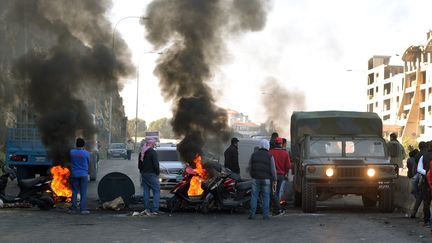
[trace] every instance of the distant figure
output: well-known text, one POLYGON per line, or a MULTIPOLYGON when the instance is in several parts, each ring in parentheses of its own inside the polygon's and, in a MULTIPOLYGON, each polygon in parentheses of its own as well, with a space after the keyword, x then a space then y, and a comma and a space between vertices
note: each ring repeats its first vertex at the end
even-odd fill
POLYGON ((255 217, 257 205, 258 198, 260 193, 262 194, 263 206, 263 219, 268 220, 269 218, 270 191, 271 189, 271 180, 276 180, 276 173, 275 162, 273 156, 269 152, 269 141, 265 139, 262 139, 259 144, 259 149, 251 155, 248 168, 251 176, 253 179, 252 188, 252 192, 250 204, 250 210, 249 219, 253 220, 255 217))
POLYGON ((158 175, 159 177, 160 172, 158 156, 154 148, 156 145, 156 140, 150 138, 146 143, 141 149, 140 153, 138 157, 138 167, 140 171, 142 177, 143 195, 144 213, 149 216, 152 215, 159 215, 160 185, 158 175), (150 207, 150 189, 153 194, 153 205, 154 206, 150 207))
POLYGON ((227 169, 228 168, 235 173, 240 174, 239 162, 238 145, 239 140, 235 137, 234 137, 231 139, 231 143, 229 147, 225 150, 224 154, 225 162, 224 160, 224 165, 227 169))
POLYGON ((76 141, 76 148, 70 151, 71 166, 71 170, 72 178, 71 176, 72 192, 72 200, 71 213, 77 213, 77 200, 78 192, 80 195, 80 214, 87 214, 91 213, 87 209, 86 205, 87 199, 88 173, 88 168, 90 157, 90 153, 84 149, 85 145, 85 140, 79 137, 76 141))
POLYGON ((272 149, 276 147, 275 140, 276 137, 280 137, 279 136, 277 132, 273 132, 270 139, 270 149, 272 149))
POLYGON ((134 148, 134 144, 132 140, 133 139, 129 139, 126 144, 127 155, 127 159, 130 160, 131 160, 131 155, 134 148))
POLYGON ((401 170, 403 167, 403 161, 406 155, 403 147, 397 139, 397 137, 396 133, 391 133, 390 136, 390 140, 387 144, 387 146, 389 153, 391 163, 397 164, 401 170))

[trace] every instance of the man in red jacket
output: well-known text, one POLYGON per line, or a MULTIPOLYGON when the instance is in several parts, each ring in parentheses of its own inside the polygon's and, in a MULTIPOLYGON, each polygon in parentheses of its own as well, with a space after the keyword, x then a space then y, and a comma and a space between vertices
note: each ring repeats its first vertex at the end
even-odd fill
POLYGON ((280 201, 279 197, 282 184, 284 180, 288 178, 288 174, 291 167, 291 163, 288 152, 282 148, 282 144, 283 140, 281 137, 276 137, 274 141, 276 146, 269 151, 271 155, 273 155, 275 161, 277 177, 277 180, 272 183, 276 184, 276 187, 272 194, 272 200, 274 205, 273 210, 273 215, 277 216, 283 214, 280 205, 280 201))

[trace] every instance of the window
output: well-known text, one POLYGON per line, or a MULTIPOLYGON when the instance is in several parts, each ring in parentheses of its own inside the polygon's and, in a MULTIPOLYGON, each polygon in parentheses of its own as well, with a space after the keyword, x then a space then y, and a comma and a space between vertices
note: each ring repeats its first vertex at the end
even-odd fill
POLYGON ((158 160, 161 161, 179 161, 179 157, 177 151, 175 150, 156 150, 158 156, 158 160))

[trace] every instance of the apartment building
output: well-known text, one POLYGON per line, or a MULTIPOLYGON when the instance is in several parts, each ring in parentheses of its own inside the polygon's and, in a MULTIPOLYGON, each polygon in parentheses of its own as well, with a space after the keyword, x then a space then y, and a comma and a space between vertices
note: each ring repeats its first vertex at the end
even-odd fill
POLYGON ((415 143, 419 141, 427 141, 432 140, 432 81, 431 77, 432 71, 432 31, 427 33, 427 40, 425 45, 418 45, 408 47, 400 58, 402 61, 402 66, 394 63, 396 57, 384 56, 374 56, 368 60, 368 77, 367 94, 368 98, 367 107, 367 111, 372 111, 378 113, 383 120, 384 130, 387 135, 392 132, 397 132, 399 136, 411 143, 415 143))

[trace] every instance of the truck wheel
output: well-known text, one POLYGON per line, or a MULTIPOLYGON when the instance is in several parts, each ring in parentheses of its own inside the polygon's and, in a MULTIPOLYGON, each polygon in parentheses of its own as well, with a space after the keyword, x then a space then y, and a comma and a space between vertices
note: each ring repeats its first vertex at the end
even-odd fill
POLYGON ((392 213, 394 210, 393 191, 391 185, 390 187, 390 184, 388 188, 384 188, 379 190, 379 196, 378 203, 380 211, 384 213, 392 213))
POLYGON ((92 155, 90 160, 89 163, 89 169, 90 181, 95 181, 97 179, 98 163, 96 160, 97 159, 96 156, 92 155))
POLYGON ((363 205, 365 208, 375 207, 377 202, 376 196, 375 194, 375 199, 374 199, 369 196, 369 197, 366 195, 362 195, 362 199, 363 205))
POLYGON ((297 190, 294 189, 294 206, 296 207, 300 207, 302 204, 302 193, 297 191, 297 190))
POLYGON ((302 208, 303 212, 308 213, 314 213, 316 210, 316 187, 312 185, 307 182, 306 178, 304 178, 302 182, 302 208))

